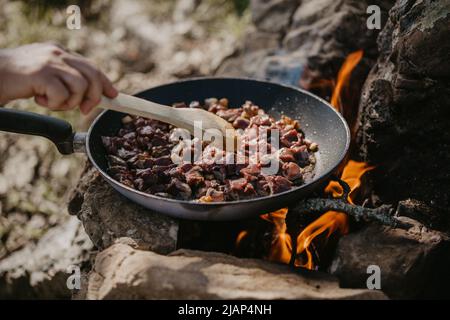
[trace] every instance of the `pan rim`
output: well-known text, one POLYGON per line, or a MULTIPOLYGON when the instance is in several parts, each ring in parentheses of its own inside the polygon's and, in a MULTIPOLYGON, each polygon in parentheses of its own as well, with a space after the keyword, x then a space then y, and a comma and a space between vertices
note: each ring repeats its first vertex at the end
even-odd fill
POLYGON ((257 82, 264 84, 268 84, 278 86, 295 90, 307 95, 314 99, 318 100, 330 108, 341 121, 344 126, 346 134, 346 141, 345 146, 335 165, 319 176, 314 178, 309 182, 302 185, 283 192, 267 196, 233 201, 209 202, 197 202, 194 200, 180 200, 160 197, 137 190, 127 186, 117 181, 111 177, 97 164, 92 156, 90 145, 90 139, 93 129, 105 113, 114 111, 105 110, 98 115, 92 123, 87 133, 86 140, 86 147, 87 155, 90 161, 94 166, 107 181, 116 185, 126 190, 147 198, 173 203, 191 205, 202 207, 221 207, 225 205, 230 205, 240 203, 251 203, 279 197, 304 189, 319 182, 319 180, 325 177, 329 177, 339 166, 345 158, 348 152, 350 146, 351 138, 350 130, 346 121, 342 115, 327 101, 303 89, 294 86, 265 80, 261 80, 248 77, 195 77, 183 79, 158 85, 136 93, 133 95, 137 96, 151 89, 168 86, 178 83, 209 80, 237 80, 257 82))

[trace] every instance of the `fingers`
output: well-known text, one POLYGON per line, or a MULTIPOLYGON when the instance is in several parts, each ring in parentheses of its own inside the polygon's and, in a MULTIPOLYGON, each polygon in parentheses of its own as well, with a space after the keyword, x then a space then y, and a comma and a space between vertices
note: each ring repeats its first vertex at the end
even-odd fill
POLYGON ((40 105, 48 108, 52 110, 61 110, 65 105, 66 100, 70 97, 70 93, 62 81, 56 77, 52 76, 54 77, 49 77, 42 81, 45 81, 45 89, 44 94, 38 95, 35 96, 35 101, 40 105))
POLYGON ((89 113, 96 105, 100 102, 102 94, 114 98, 117 94, 117 90, 113 87, 111 83, 103 73, 96 68, 83 58, 75 56, 71 56, 64 59, 65 62, 72 67, 77 69, 87 80, 89 84, 86 94, 80 106, 80 110, 85 114, 89 113))
POLYGON ((106 76, 105 74, 101 73, 101 78, 103 86, 103 94, 109 98, 113 98, 117 97, 118 93, 119 93, 117 89, 115 88, 111 82, 106 76))
POLYGON ((63 106, 61 106, 60 110, 67 110, 72 109, 81 104, 87 92, 89 83, 83 76, 80 72, 73 68, 66 66, 68 67, 61 67, 61 70, 58 74, 58 76, 63 82, 70 93, 70 97, 69 97, 63 106))
POLYGON ((84 98, 80 106, 80 110, 85 114, 87 113, 100 102, 101 97, 103 89, 100 74, 100 72, 86 62, 77 58, 71 57, 64 60, 67 64, 80 71, 88 82, 89 84, 88 89, 84 98))
POLYGON ((53 110, 67 110, 79 106, 81 111, 85 114, 89 112, 100 102, 102 95, 112 98, 116 97, 118 93, 109 80, 102 72, 83 57, 79 55, 66 52, 61 46, 45 44, 43 44, 28 47, 26 51, 24 49, 21 51, 24 57, 19 56, 14 59, 24 61, 29 61, 29 65, 21 68, 18 77, 22 77, 26 81, 17 81, 24 85, 18 87, 26 87, 12 96, 27 97, 34 95, 37 103, 53 110))

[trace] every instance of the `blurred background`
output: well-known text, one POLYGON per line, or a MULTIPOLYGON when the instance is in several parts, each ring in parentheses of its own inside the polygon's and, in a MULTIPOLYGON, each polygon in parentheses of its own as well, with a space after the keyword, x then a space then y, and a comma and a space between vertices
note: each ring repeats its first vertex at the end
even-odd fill
MULTIPOLYGON (((235 54, 238 44, 250 22, 249 0, 92 0, 9 1, 0 0, 0 48, 14 47, 29 43, 50 41, 58 43, 70 50, 82 54, 98 65, 109 77, 120 91, 131 93, 179 78, 213 74, 225 60, 235 54), (66 7, 72 4, 80 5, 83 22, 80 30, 69 30, 66 25, 66 7)), ((76 183, 84 165, 85 157, 81 155, 62 157, 51 143, 41 138, 0 133, 0 261, 38 240, 51 228, 69 219, 66 207, 69 192, 76 183)), ((76 130, 85 130, 94 116, 82 117, 78 110, 67 112, 51 112, 35 105, 32 99, 10 102, 8 107, 50 114, 70 121, 76 130)))

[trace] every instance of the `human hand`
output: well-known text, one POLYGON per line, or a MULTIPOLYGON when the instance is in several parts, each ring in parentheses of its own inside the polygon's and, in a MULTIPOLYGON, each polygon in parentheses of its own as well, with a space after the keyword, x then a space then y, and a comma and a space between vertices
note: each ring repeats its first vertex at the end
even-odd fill
POLYGON ((35 97, 36 103, 52 110, 67 110, 79 106, 82 113, 87 114, 99 103, 102 95, 112 98, 116 97, 118 93, 104 73, 83 57, 75 54, 68 53, 57 45, 46 43, 36 43, 12 49, 0 50, 0 103, 4 103, 14 99, 35 97))

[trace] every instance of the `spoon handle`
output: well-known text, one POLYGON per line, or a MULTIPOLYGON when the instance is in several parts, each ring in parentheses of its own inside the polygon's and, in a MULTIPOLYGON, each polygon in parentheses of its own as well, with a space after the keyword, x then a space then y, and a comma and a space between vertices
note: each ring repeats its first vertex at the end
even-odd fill
POLYGON ((101 102, 97 105, 101 108, 120 112, 157 120, 174 125, 174 126, 187 129, 190 131, 191 129, 186 120, 177 109, 164 105, 149 101, 129 95, 121 93, 120 92, 116 98, 112 99, 102 96, 101 102))

